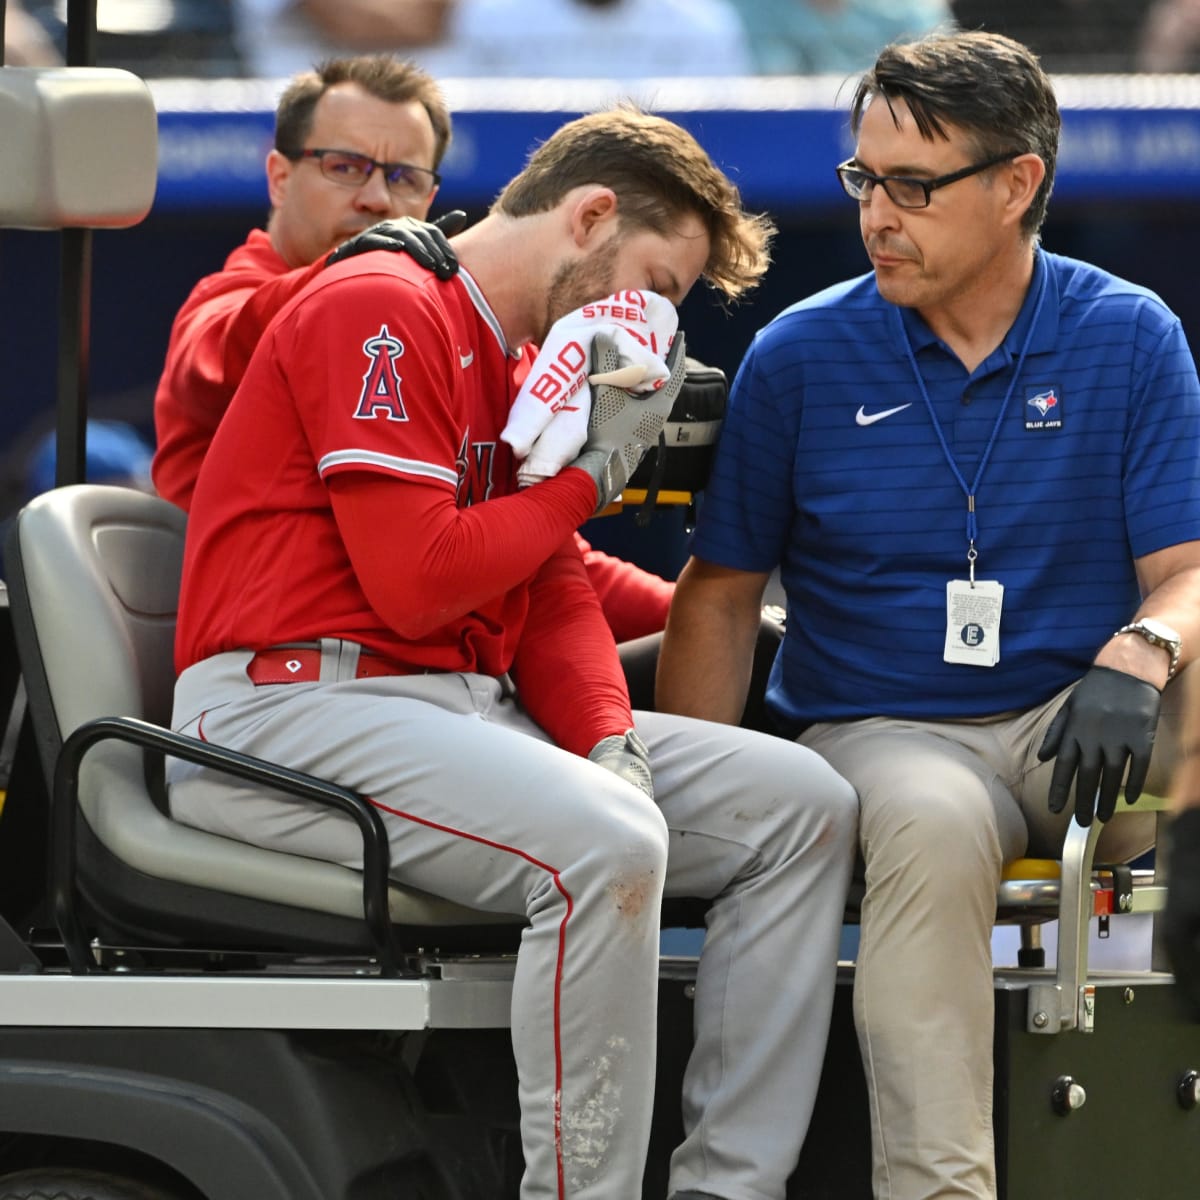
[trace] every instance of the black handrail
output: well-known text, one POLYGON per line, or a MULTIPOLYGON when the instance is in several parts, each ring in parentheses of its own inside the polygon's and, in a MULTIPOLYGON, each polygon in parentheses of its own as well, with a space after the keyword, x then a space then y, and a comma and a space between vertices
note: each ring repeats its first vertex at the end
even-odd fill
POLYGON ((379 812, 365 797, 330 782, 258 758, 174 732, 137 718, 106 717, 94 719, 77 728, 64 742, 55 766, 52 804, 53 898, 56 920, 73 974, 93 973, 98 969, 79 920, 75 904, 76 832, 80 767, 85 753, 99 741, 116 740, 204 766, 340 810, 357 822, 363 839, 363 914, 383 975, 391 977, 400 974, 400 958, 393 939, 388 900, 390 853, 387 831, 379 812))

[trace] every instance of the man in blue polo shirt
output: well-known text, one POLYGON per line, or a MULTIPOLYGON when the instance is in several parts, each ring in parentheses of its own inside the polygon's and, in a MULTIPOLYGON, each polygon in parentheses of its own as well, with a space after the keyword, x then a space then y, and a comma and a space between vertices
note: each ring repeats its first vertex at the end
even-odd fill
MULTIPOLYGON (((858 788, 865 887, 854 1010, 871 1097, 875 1197, 885 1200, 996 1196, 991 1120, 993 999, 990 938, 1002 865, 1024 854, 1057 854, 1070 818, 1108 820, 1119 797, 1166 790, 1177 731, 1177 688, 1166 686, 1200 647, 1200 388, 1179 321, 1153 293, 1040 248, 1039 235, 1053 179, 1061 117, 1049 80, 1025 47, 1001 36, 965 31, 886 48, 858 86, 850 113, 856 153, 837 171, 855 201, 872 272, 793 305, 759 333, 740 370, 689 562, 680 576, 659 671, 659 708, 729 722, 740 714, 761 593, 778 566, 788 599, 787 633, 770 678, 766 702, 781 731, 818 750, 858 788)), ((1099 853, 1127 859, 1149 846, 1153 831, 1139 815, 1106 828, 1099 853)))

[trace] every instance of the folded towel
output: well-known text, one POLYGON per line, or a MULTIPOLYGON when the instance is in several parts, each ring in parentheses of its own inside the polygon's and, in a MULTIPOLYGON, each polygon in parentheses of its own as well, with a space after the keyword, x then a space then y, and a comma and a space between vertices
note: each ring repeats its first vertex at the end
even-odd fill
POLYGON ((670 301, 653 292, 625 291, 586 305, 563 317, 552 327, 515 400, 501 438, 511 446, 519 460, 518 483, 523 487, 551 476, 576 457, 586 440, 591 403, 590 383, 609 384, 635 391, 653 391, 669 376, 663 360, 678 325, 678 314, 670 301), (588 377, 592 340, 599 330, 609 334, 621 354, 621 365, 616 370, 588 377))

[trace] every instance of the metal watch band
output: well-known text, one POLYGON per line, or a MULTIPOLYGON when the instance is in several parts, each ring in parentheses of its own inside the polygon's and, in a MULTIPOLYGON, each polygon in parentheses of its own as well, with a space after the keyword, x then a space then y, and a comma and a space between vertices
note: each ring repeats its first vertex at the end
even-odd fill
POLYGON ((1181 653, 1181 642, 1179 638, 1169 639, 1161 636, 1145 626, 1142 622, 1134 622, 1118 629, 1114 636, 1130 633, 1136 634, 1140 636, 1152 645, 1160 647, 1167 651, 1170 656, 1170 663, 1167 678, 1168 682, 1174 677, 1178 669, 1181 653))

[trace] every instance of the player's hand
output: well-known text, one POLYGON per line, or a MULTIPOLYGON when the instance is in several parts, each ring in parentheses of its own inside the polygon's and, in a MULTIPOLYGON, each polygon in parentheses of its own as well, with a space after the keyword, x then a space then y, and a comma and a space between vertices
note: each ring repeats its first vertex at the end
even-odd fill
POLYGON ((408 216, 380 222, 353 236, 336 248, 326 260, 326 267, 367 251, 382 250, 407 253, 421 266, 443 280, 448 280, 458 272, 458 261, 447 239, 465 227, 466 213, 455 209, 433 222, 425 222, 408 216))
MULTIPOLYGON (((686 371, 684 334, 678 330, 665 360, 671 375, 654 392, 638 393, 604 383, 594 383, 587 438, 577 458, 567 465, 581 468, 591 475, 597 486, 597 513, 606 507, 622 490, 648 450, 655 445, 682 388, 686 371)), ((617 370, 620 365, 620 355, 613 340, 605 334, 597 333, 592 342, 591 376, 617 370)))
POLYGON ((1141 793, 1147 776, 1158 722, 1161 694, 1153 685, 1129 673, 1094 665, 1072 690, 1048 728, 1037 756, 1042 763, 1057 755, 1049 792, 1049 810, 1057 814, 1066 808, 1073 778, 1076 786, 1075 815, 1080 826, 1089 826, 1094 816, 1104 823, 1113 816, 1127 765, 1129 774, 1124 791, 1126 802, 1132 804, 1141 793))
POLYGON ((640 789, 650 800, 654 798, 653 782, 649 764, 649 751, 635 730, 630 729, 623 735, 612 735, 599 741, 588 755, 589 760, 601 766, 640 789))
POLYGON ((1165 945, 1183 1001, 1196 1019, 1200 1021, 1200 805, 1184 809, 1172 822, 1167 833, 1169 841, 1166 908, 1163 919, 1165 945))

